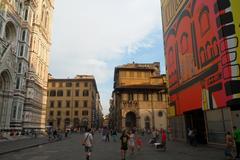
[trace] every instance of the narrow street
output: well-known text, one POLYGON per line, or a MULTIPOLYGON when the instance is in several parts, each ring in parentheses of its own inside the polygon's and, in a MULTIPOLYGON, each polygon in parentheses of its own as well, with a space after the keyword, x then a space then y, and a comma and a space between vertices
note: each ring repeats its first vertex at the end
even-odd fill
MULTIPOLYGON (((192 147, 184 143, 180 142, 168 142, 167 147, 167 151, 165 152, 156 149, 152 146, 147 143, 147 137, 144 137, 144 146, 141 151, 137 151, 132 155, 128 152, 127 160, 180 160, 224 160, 224 155, 223 150, 219 149, 211 148, 204 146, 192 147)), ((52 143, 29 149, 23 150, 18 152, 14 152, 0 156, 1 160, 85 160, 83 149, 80 142, 82 135, 74 134, 69 139, 63 140, 59 142, 52 143)), ((94 144, 92 160, 120 160, 120 142, 112 142, 108 143, 102 142, 100 135, 96 133, 95 138, 95 144, 94 144)))

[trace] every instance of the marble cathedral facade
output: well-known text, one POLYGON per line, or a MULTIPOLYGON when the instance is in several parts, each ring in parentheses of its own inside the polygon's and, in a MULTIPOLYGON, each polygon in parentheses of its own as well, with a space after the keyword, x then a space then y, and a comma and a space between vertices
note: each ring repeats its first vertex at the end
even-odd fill
POLYGON ((8 131, 12 129, 18 130, 35 128, 44 128, 45 123, 43 120, 45 117, 46 98, 44 97, 46 90, 48 67, 48 58, 50 45, 52 13, 53 11, 53 0, 1 0, 0 5, 0 131, 8 131))

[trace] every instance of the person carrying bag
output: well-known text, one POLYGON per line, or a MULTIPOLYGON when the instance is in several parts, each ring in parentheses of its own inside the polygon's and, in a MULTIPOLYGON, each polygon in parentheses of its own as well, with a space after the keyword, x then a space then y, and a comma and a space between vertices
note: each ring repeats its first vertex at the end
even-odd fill
POLYGON ((86 131, 84 135, 84 138, 85 136, 83 143, 82 141, 82 145, 84 146, 86 156, 86 160, 89 160, 91 155, 93 142, 93 137, 91 131, 91 129, 86 129, 86 131))

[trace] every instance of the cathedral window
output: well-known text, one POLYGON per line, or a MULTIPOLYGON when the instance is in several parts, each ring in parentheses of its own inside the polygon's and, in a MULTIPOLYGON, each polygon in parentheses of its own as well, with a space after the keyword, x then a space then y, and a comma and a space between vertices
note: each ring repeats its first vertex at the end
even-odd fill
POLYGON ((18 69, 18 73, 22 73, 22 63, 19 63, 18 69))
POLYGON ((24 20, 27 21, 28 19, 28 8, 26 8, 24 15, 24 20))

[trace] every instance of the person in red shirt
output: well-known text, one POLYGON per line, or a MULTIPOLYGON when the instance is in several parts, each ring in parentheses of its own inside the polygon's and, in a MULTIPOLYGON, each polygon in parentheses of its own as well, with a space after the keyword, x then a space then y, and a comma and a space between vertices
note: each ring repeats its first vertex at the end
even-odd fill
POLYGON ((137 135, 136 139, 136 143, 135 141, 138 152, 141 148, 142 148, 143 144, 141 137, 138 135, 137 135))
POLYGON ((166 133, 163 129, 162 131, 162 135, 161 133, 162 137, 161 135, 161 141, 162 145, 166 145, 167 135, 166 137, 166 133))

